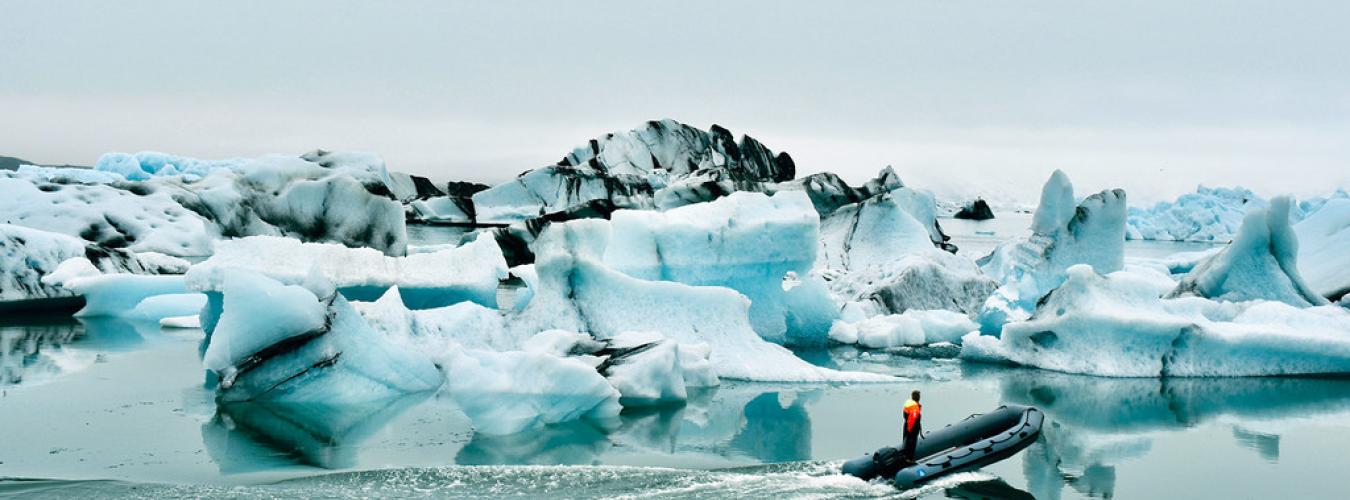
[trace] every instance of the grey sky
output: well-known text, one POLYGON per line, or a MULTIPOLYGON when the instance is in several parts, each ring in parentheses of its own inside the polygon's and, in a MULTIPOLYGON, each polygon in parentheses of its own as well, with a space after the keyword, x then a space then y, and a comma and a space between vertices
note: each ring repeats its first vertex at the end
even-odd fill
POLYGON ((892 163, 907 182, 944 193, 975 192, 1028 199, 1053 168, 1063 168, 1082 190, 1123 186, 1139 201, 1191 190, 1197 183, 1250 186, 1262 193, 1319 193, 1350 184, 1350 30, 1350 4, 1342 2, 976 2, 972 1, 786 2, 99 2, 0 0, 0 153, 48 163, 91 163, 104 151, 156 150, 201 157, 243 156, 324 148, 379 151, 393 168, 445 179, 499 180, 555 160, 590 137, 665 116, 703 127, 715 122, 792 154, 803 171, 833 170, 856 182, 892 163))

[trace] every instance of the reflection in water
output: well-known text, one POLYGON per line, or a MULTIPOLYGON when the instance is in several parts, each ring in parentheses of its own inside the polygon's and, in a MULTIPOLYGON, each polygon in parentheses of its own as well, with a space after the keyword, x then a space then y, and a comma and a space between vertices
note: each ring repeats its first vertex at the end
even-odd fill
POLYGON ((504 436, 495 436, 476 433, 471 442, 458 453, 455 459, 456 463, 464 465, 492 465, 515 464, 544 465, 572 465, 597 463, 596 458, 610 446, 609 439, 602 429, 587 421, 575 421, 504 436))
POLYGON ((0 319, 0 386, 46 380, 86 368, 101 358, 102 353, 127 351, 143 347, 147 339, 166 338, 156 321, 130 321, 123 319, 106 317, 77 319, 66 317, 34 316, 17 316, 0 319))
POLYGON ((1246 448, 1254 450, 1265 460, 1272 463, 1278 462, 1280 454, 1280 435, 1271 434, 1248 430, 1240 427, 1235 426, 1232 430, 1235 440, 1241 445, 1246 448))
POLYGON ((91 364, 94 360, 93 354, 76 352, 66 348, 84 332, 77 321, 69 320, 45 320, 37 318, 6 318, 0 326, 0 385, 8 385, 49 378, 77 366, 91 364))
POLYGON ((1152 450, 1152 435, 1159 432, 1179 431, 1210 422, 1235 423, 1232 431, 1235 440, 1244 447, 1256 451, 1265 461, 1276 462, 1280 456, 1280 435, 1249 430, 1255 428, 1270 429, 1283 420, 1298 420, 1350 413, 1350 379, 1254 378, 1122 379, 1085 376, 1030 370, 1014 370, 971 367, 962 370, 967 378, 996 377, 1000 382, 1002 402, 1035 405, 1044 410, 1049 418, 1038 443, 1027 450, 1023 464, 1030 490, 1039 498, 1059 498, 1065 484, 1085 496, 1108 497, 1114 496, 1117 463, 1147 455, 1152 450))
POLYGON ((360 444, 412 406, 428 399, 429 393, 409 395, 383 402, 357 405, 338 405, 291 403, 219 403, 215 419, 202 426, 203 440, 208 452, 223 473, 238 473, 264 470, 289 463, 297 463, 331 469, 353 467, 357 462, 360 444))
POLYGON ((970 500, 1035 500, 1035 496, 1028 492, 1014 487, 999 479, 987 481, 978 481, 958 484, 945 490, 945 495, 949 498, 954 498, 970 500))
POLYGON ((618 428, 609 430, 584 421, 566 423, 506 436, 476 435, 456 456, 456 463, 463 465, 509 465, 526 464, 545 465, 598 464, 604 454, 616 449, 649 453, 711 456, 727 461, 752 463, 797 461, 811 459, 811 422, 807 405, 819 392, 776 391, 766 392, 762 386, 730 386, 724 388, 692 393, 687 405, 624 410, 618 428))

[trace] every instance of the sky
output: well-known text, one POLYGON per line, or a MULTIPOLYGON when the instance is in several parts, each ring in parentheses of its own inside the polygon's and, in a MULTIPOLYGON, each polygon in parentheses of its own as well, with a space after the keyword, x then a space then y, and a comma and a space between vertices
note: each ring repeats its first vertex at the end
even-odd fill
POLYGON ((802 173, 828 170, 859 183, 891 164, 908 184, 952 197, 974 195, 1033 202, 1041 184, 1055 168, 1067 172, 1081 193, 1122 186, 1136 204, 1173 197, 1201 185, 1246 185, 1261 194, 1315 195, 1350 185, 1350 56, 1349 3, 1337 1, 978 2, 965 0, 824 2, 766 1, 710 2, 361 2, 325 1, 253 2, 102 2, 0 0, 0 154, 48 164, 92 164, 103 152, 152 150, 205 158, 301 153, 317 148, 381 152, 390 168, 447 180, 504 181, 524 170, 553 163, 589 138, 667 117, 705 129, 715 123, 792 155, 802 173))

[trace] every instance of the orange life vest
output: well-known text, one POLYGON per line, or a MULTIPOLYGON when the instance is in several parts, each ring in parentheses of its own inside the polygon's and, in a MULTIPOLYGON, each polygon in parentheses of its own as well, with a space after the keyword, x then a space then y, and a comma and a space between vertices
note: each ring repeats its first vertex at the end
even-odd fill
POLYGON ((904 428, 906 433, 912 432, 917 424, 918 424, 921 416, 921 406, 918 402, 911 400, 906 401, 903 408, 904 424, 904 428))

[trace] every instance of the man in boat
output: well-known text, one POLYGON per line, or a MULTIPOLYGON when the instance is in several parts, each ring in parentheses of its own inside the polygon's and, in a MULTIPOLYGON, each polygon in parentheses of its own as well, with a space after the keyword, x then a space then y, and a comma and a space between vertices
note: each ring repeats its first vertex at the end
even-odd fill
POLYGON ((910 398, 903 406, 903 443, 902 459, 908 463, 912 463, 916 460, 915 451, 917 443, 921 430, 921 417, 920 390, 913 390, 910 398))

